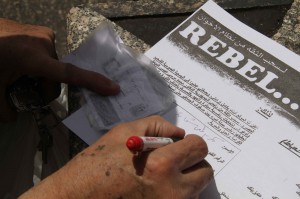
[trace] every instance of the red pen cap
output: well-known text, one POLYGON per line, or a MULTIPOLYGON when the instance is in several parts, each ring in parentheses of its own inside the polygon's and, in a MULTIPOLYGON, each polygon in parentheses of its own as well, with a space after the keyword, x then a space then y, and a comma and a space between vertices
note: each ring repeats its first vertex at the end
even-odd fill
POLYGON ((136 136, 132 136, 127 140, 126 145, 130 151, 139 152, 143 150, 143 145, 144 145, 143 141, 140 137, 136 136))

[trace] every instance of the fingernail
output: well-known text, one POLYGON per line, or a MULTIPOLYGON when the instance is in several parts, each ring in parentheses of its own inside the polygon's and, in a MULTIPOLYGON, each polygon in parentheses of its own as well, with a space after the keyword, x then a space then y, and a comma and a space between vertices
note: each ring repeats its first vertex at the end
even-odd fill
POLYGON ((112 94, 118 94, 119 93, 121 89, 120 90, 120 85, 116 84, 115 82, 111 81, 111 84, 109 86, 110 90, 114 93, 112 94))

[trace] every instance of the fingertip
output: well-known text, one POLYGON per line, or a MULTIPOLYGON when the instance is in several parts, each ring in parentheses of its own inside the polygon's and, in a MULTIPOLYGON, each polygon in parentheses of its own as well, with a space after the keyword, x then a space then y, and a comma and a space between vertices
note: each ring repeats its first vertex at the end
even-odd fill
POLYGON ((109 81, 111 81, 109 85, 107 86, 108 92, 106 92, 110 95, 114 95, 118 94, 121 90, 121 89, 120 85, 117 84, 111 80, 109 81))
POLYGON ((76 86, 80 86, 88 89, 99 94, 104 96, 115 95, 119 93, 121 89, 119 85, 110 79, 105 76, 101 74, 96 72, 83 69, 80 68, 74 65, 68 63, 66 64, 65 65, 66 69, 65 70, 65 77, 66 83, 68 83, 76 86))
POLYGON ((185 137, 186 134, 185 129, 178 127, 177 126, 178 132, 178 133, 181 137, 185 137))
POLYGON ((96 77, 95 79, 94 77, 95 83, 94 85, 91 84, 83 85, 83 87, 99 94, 103 96, 107 96, 116 95, 120 93, 121 89, 119 85, 108 79, 107 80, 103 80, 103 77, 99 77, 99 79, 96 77), (96 83, 97 82, 99 83, 96 83))

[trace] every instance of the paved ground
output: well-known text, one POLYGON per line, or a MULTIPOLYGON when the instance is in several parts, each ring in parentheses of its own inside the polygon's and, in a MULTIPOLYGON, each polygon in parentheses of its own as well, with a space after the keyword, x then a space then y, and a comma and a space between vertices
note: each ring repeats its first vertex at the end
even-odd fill
MULTIPOLYGON (((103 3, 111 0, 41 0, 37 1, 29 0, 0 0, 0 17, 12 19, 22 22, 47 26, 53 29, 56 34, 56 44, 57 52, 59 57, 67 53, 66 46, 66 15, 71 7, 89 3, 103 3)), ((245 15, 245 10, 243 10, 243 16, 236 11, 232 12, 243 21, 245 21, 250 27, 252 22, 252 27, 269 36, 271 30, 263 30, 271 26, 274 32, 274 27, 277 24, 271 24, 281 21, 288 7, 283 8, 281 7, 275 7, 274 11, 266 17, 263 13, 271 13, 267 10, 261 9, 255 12, 251 8, 248 14, 245 15), (260 17, 252 17, 255 16, 262 16, 260 17), (273 17, 271 20, 269 16, 273 17), (261 27, 254 27, 259 26, 261 27)), ((154 26, 154 30, 156 37, 153 37, 153 34, 145 34, 145 31, 152 33, 148 26, 140 25, 145 23, 145 21, 133 20, 132 19, 126 20, 127 19, 118 21, 123 27, 146 41, 150 44, 156 43, 158 39, 167 33, 170 30, 168 29, 160 35, 156 32, 158 27, 154 26)), ((165 18, 166 22, 162 27, 166 24, 172 23, 178 23, 175 16, 175 18, 165 18)), ((114 2, 122 2, 122 0, 114 0, 114 2)), ((149 18, 145 20, 156 20, 149 18)), ((180 22, 182 20, 179 16, 180 22)))
POLYGON ((56 35, 56 42, 57 50, 59 57, 60 57, 66 53, 66 15, 71 7, 78 5, 89 3, 103 2, 107 2, 109 0, 41 0, 37 1, 29 0, 0 0, 0 17, 12 19, 21 22, 33 24, 44 25, 50 27, 55 31, 56 35))

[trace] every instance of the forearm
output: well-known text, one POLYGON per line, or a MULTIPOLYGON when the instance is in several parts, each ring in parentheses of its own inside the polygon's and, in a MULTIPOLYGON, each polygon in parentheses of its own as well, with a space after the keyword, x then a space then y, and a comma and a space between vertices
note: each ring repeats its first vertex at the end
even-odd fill
POLYGON ((61 199, 66 198, 63 189, 62 189, 57 185, 61 185, 62 184, 57 184, 56 180, 54 179, 55 174, 47 178, 42 181, 37 185, 30 189, 19 197, 21 199, 44 199, 51 198, 61 199))
POLYGON ((137 183, 133 181, 126 181, 126 179, 131 179, 130 175, 125 168, 116 167, 109 163, 112 160, 109 160, 98 151, 94 150, 85 150, 70 161, 69 163, 59 170, 22 195, 19 199, 53 199, 51 198, 60 199, 73 199, 96 198, 117 198, 121 197, 124 199, 138 199, 142 197, 133 197, 136 193, 134 189, 137 187, 137 183), (99 161, 103 164, 93 164, 99 161), (130 192, 130 196, 126 196, 129 194, 130 192))
POLYGON ((200 191, 204 189, 210 181, 213 176, 213 171, 209 164, 204 164, 203 160, 207 153, 207 145, 201 137, 194 135, 189 135, 177 142, 157 149, 148 153, 142 153, 135 157, 126 147, 124 143, 133 132, 137 132, 137 135, 145 135, 145 132, 150 132, 149 136, 178 137, 184 137, 184 130, 176 127, 158 117, 150 117, 144 119, 119 125, 111 130, 95 143, 79 154, 61 169, 21 196, 21 199, 30 199, 34 198, 45 199, 49 198, 64 199, 73 199, 96 198, 114 199, 118 198, 127 199, 154 199, 158 198, 162 199, 171 198, 177 199, 192 198, 199 195, 200 191))
POLYGON ((18 198, 23 199, 54 199, 52 198, 59 199, 78 199, 87 198, 83 196, 87 190, 88 191, 86 184, 83 181, 85 180, 80 180, 80 170, 72 160, 68 163, 62 168, 46 178, 36 185, 27 191, 18 198))

